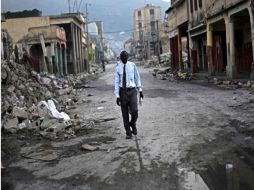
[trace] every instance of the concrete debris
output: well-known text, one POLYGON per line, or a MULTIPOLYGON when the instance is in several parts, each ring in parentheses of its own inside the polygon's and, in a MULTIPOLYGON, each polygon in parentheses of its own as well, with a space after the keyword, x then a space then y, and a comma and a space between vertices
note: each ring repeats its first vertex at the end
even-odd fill
POLYGON ((18 124, 18 120, 17 117, 12 118, 8 119, 6 123, 4 125, 5 128, 8 129, 12 128, 16 128, 18 124))
POLYGON ((93 100, 82 99, 82 102, 85 103, 91 103, 92 101, 93 100))
POLYGON ((8 62, 2 59, 1 68, 1 88, 2 92, 1 111, 1 125, 4 132, 15 133, 19 130, 26 130, 31 131, 38 136, 49 139, 60 138, 69 138, 74 136, 82 130, 87 130, 92 128, 95 126, 94 122, 85 120, 80 117, 69 116, 66 112, 67 109, 75 108, 75 104, 79 102, 79 99, 74 88, 75 84, 84 84, 89 74, 80 74, 77 76, 69 75, 65 77, 58 77, 51 74, 43 73, 38 73, 24 66, 26 65, 13 62, 8 62))
POLYGON ((84 146, 83 144, 81 148, 84 150, 93 151, 98 149, 98 147, 92 146, 88 144, 84 144, 84 146))
POLYGON ((170 67, 168 67, 159 69, 158 68, 154 69, 152 74, 154 77, 158 77, 162 80, 191 80, 193 79, 193 75, 192 73, 187 71, 185 72, 173 72, 170 67))
POLYGON ((12 115, 18 118, 20 118, 24 119, 28 118, 28 112, 24 109, 26 108, 21 108, 16 106, 13 108, 12 115))
POLYGON ((172 71, 171 67, 161 67, 153 69, 152 75, 162 80, 172 80, 170 81, 179 80, 188 80, 199 79, 203 79, 208 81, 208 83, 212 83, 220 87, 226 88, 229 89, 236 89, 241 88, 249 90, 252 92, 254 92, 254 82, 253 80, 249 80, 247 81, 243 79, 241 80, 231 80, 227 78, 220 77, 216 78, 218 77, 211 78, 213 77, 206 76, 203 78, 196 74, 191 73, 193 72, 187 71, 180 72, 174 71, 172 71))
POLYGON ((234 80, 223 79, 213 78, 213 80, 212 80, 214 84, 218 86, 227 88, 231 89, 235 89, 242 88, 247 90, 254 91, 254 83, 253 79, 252 81, 248 80, 250 81, 243 81, 245 80, 240 81, 234 80))
POLYGON ((50 149, 46 150, 44 150, 36 152, 31 153, 26 155, 23 155, 23 157, 37 160, 47 161, 51 161, 55 160, 59 158, 60 153, 54 150, 50 149))

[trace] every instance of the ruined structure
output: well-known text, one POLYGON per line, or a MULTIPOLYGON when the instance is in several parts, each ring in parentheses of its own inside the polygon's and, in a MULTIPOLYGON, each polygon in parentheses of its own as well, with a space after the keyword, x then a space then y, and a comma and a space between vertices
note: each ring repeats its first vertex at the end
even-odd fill
POLYGON ((208 70, 207 58, 206 51, 206 44, 207 30, 205 16, 206 9, 205 6, 205 0, 192 0, 190 1, 189 2, 188 12, 189 20, 189 37, 190 57, 190 61, 193 73, 194 72, 207 72, 208 70))
POLYGON ((42 27, 29 28, 29 32, 25 37, 20 40, 21 43, 25 43, 32 59, 31 62, 33 69, 37 71, 46 71, 52 73, 59 74, 63 76, 68 74, 67 63, 66 39, 66 35, 64 29, 57 26, 44 26, 42 27))
POLYGON ((171 3, 172 3, 170 8, 166 10, 166 14, 168 14, 168 24, 169 32, 170 46, 170 50, 172 53, 172 69, 175 70, 181 70, 189 68, 189 66, 188 62, 184 61, 183 56, 186 61, 186 55, 188 55, 188 32, 187 34, 188 26, 187 5, 187 1, 183 0, 172 0, 171 3))
POLYGON ((206 10, 207 26, 207 50, 208 66, 210 74, 214 74, 226 71, 227 76, 230 78, 234 78, 242 75, 251 77, 253 80, 254 76, 254 67, 253 63, 254 47, 253 33, 254 29, 253 4, 253 1, 247 0, 230 0, 228 1, 216 1, 212 6, 211 2, 206 2, 205 6, 207 11, 206 10))
POLYGON ((150 59, 151 55, 159 55, 160 53, 160 42, 159 33, 161 24, 160 13, 160 7, 149 4, 148 3, 145 7, 138 9, 137 8, 134 12, 134 36, 135 46, 136 48, 135 53, 138 58, 143 58, 150 59))
POLYGON ((254 26, 253 5, 253 1, 249 0, 238 0, 216 1, 194 0, 175 0, 166 12, 168 15, 168 25, 171 30, 169 35, 170 39, 171 52, 173 53, 173 62, 176 69, 181 70, 181 53, 175 53, 181 51, 181 42, 182 36, 187 36, 187 44, 189 44, 189 59, 192 71, 197 72, 203 71, 207 72, 211 75, 225 75, 230 78, 247 77, 253 79, 254 77, 254 64, 253 60, 254 52, 254 43, 253 36, 254 26), (176 68, 178 64, 180 67, 176 68))
POLYGON ((67 49, 67 61, 68 71, 75 74, 81 72, 88 71, 88 63, 86 55, 87 48, 87 44, 83 43, 86 40, 82 40, 84 37, 83 33, 85 33, 85 27, 84 29, 85 20, 84 16, 80 13, 71 13, 67 14, 64 14, 52 16, 50 16, 50 24, 52 25, 56 25, 62 27, 66 31, 67 49))
POLYGON ((34 66, 38 68, 45 68, 46 64, 50 68, 44 69, 39 69, 41 70, 54 73, 58 73, 59 75, 76 74, 83 72, 88 72, 87 49, 87 36, 85 33, 85 19, 83 15, 79 13, 68 13, 70 14, 65 14, 50 16, 39 16, 20 18, 16 18, 6 19, 6 21, 2 23, 2 29, 8 32, 13 41, 13 48, 16 47, 19 56, 18 60, 22 59, 22 55, 25 49, 27 53, 32 58, 34 66))

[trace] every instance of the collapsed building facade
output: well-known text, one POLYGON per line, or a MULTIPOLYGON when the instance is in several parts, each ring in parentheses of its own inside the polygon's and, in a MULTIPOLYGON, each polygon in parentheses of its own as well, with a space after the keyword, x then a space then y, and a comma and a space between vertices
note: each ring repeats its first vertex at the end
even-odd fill
POLYGON ((6 19, 2 24, 2 29, 7 31, 12 40, 13 44, 12 47, 19 52, 17 56, 15 56, 17 60, 20 60, 25 52, 29 58, 30 64, 36 71, 54 73, 59 75, 76 74, 83 72, 88 72, 89 68, 87 57, 87 41, 85 33, 85 19, 83 15, 79 13, 70 13, 66 14, 51 16, 42 16, 40 15, 31 17, 15 18, 6 19))
POLYGON ((134 12, 134 39, 136 50, 135 49, 135 54, 137 58, 141 58, 150 59, 151 56, 160 54, 160 43, 159 34, 161 25, 160 12, 160 7, 149 4, 148 3, 145 7, 138 9, 137 8, 134 12))
POLYGON ((253 79, 254 77, 254 62, 253 64, 254 49, 253 30, 254 32, 253 1, 249 0, 208 1, 201 0, 177 0, 172 2, 172 4, 166 12, 168 15, 168 24, 172 26, 173 20, 177 19, 176 14, 181 14, 181 18, 189 22, 182 27, 185 31, 175 31, 176 34, 173 36, 173 29, 169 34, 171 50, 173 54, 173 64, 177 64, 176 60, 182 60, 176 56, 182 55, 180 53, 176 54, 176 49, 182 49, 176 47, 183 44, 180 40, 172 37, 184 33, 187 38, 187 44, 189 44, 189 55, 188 59, 190 63, 191 70, 194 72, 207 72, 211 75, 224 75, 230 78, 246 77, 253 79), (187 4, 184 8, 185 15, 182 14, 180 10, 176 11, 176 6, 181 4, 187 4))

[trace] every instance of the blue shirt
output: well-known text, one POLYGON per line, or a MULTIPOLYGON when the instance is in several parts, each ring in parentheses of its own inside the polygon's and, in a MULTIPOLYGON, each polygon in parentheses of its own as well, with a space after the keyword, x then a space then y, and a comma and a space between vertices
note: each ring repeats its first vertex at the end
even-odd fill
MULTIPOLYGON (((126 72, 126 87, 129 88, 135 87, 140 91, 142 91, 141 84, 140 76, 136 66, 135 63, 127 61, 125 68, 126 72)), ((116 70, 115 83, 115 89, 114 94, 117 96, 115 97, 119 97, 119 93, 120 87, 122 87, 123 76, 123 72, 124 64, 120 61, 117 66, 116 70)))

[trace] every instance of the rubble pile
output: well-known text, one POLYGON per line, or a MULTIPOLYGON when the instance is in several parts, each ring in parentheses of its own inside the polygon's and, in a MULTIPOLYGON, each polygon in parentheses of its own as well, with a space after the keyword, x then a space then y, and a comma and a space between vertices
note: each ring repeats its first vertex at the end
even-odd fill
POLYGON ((218 86, 232 89, 242 88, 245 89, 252 91, 254 91, 254 81, 252 80, 247 80, 249 81, 244 80, 240 81, 241 80, 228 80, 222 79, 214 78, 211 80, 210 78, 208 81, 209 83, 213 83, 218 86))
MULTIPOLYGON (((199 77, 188 71, 184 72, 179 72, 171 71, 173 70, 169 67, 165 67, 163 68, 155 68, 152 73, 153 76, 156 77, 160 78, 162 80, 172 80, 170 81, 179 80, 188 80, 199 79, 199 77)), ((240 80, 235 80, 221 79, 209 77, 204 77, 207 79, 208 83, 212 83, 220 87, 222 87, 230 89, 236 89, 241 88, 249 90, 254 92, 254 81, 252 80, 247 80, 246 82, 246 79, 240 80)))
POLYGON ((164 53, 160 55, 160 64, 165 65, 163 66, 167 65, 170 65, 171 63, 171 53, 169 52, 165 53, 164 53))
POLYGON ((160 55, 160 62, 158 56, 150 56, 152 57, 144 62, 144 66, 145 68, 154 67, 162 67, 171 66, 171 53, 169 52, 165 53, 164 53, 160 55))
POLYGON ((29 70, 25 65, 17 64, 13 62, 7 62, 2 60, 1 69, 1 88, 2 92, 1 111, 1 122, 2 130, 8 133, 15 133, 19 130, 23 130, 24 129, 32 131, 36 134, 46 138, 69 137, 74 135, 78 130, 92 127, 93 123, 85 121, 79 118, 72 118, 64 112, 76 106, 74 106, 78 101, 77 95, 75 97, 76 92, 75 85, 82 82, 82 76, 75 77, 71 76, 64 78, 57 77, 53 75, 39 73, 29 70))
POLYGON ((172 71, 171 67, 167 67, 162 69, 154 69, 152 74, 154 77, 158 77, 162 80, 192 80, 193 78, 193 74, 190 72, 176 72, 172 71))
POLYGON ((102 65, 100 64, 91 64, 90 69, 90 74, 93 75, 97 75, 102 72, 102 65))
POLYGON ((159 61, 157 56, 151 56, 151 58, 150 59, 145 61, 144 63, 144 67, 147 68, 152 67, 156 67, 160 66, 159 61))

